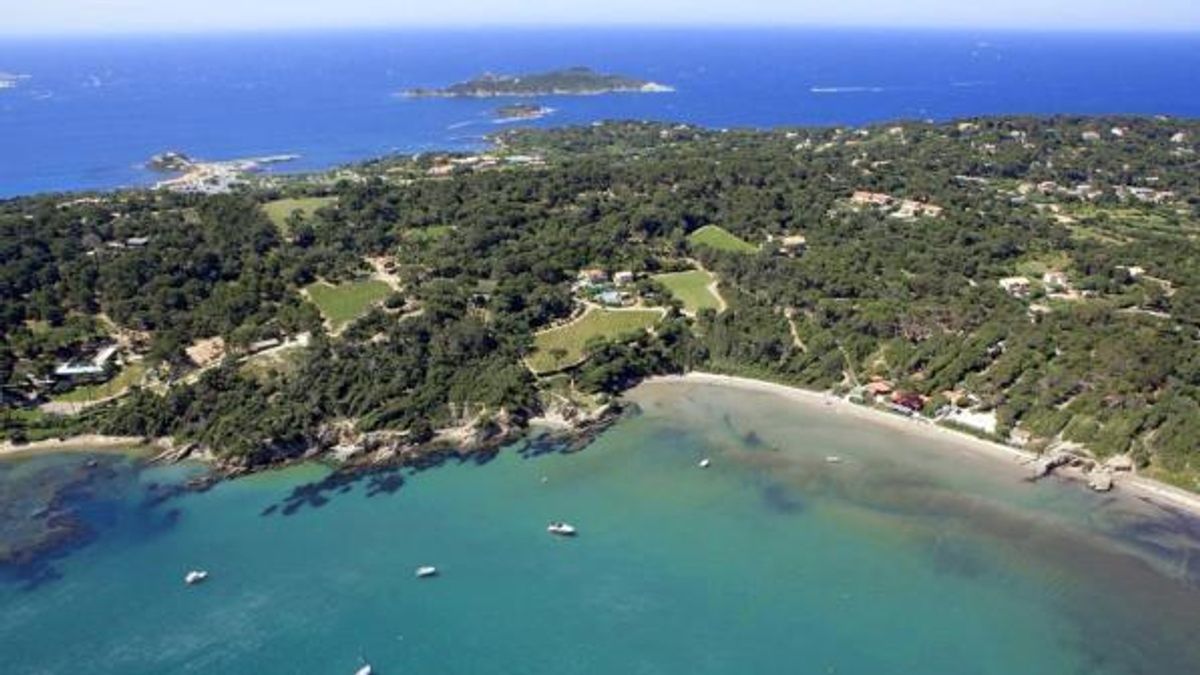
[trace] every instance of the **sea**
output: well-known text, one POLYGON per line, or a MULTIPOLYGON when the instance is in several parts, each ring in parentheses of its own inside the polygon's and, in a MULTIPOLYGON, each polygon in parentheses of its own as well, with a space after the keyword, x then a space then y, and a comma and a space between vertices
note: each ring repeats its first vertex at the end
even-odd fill
POLYGON ((51 191, 102 189, 150 184, 158 177, 144 168, 151 155, 173 149, 207 161, 282 154, 301 155, 275 171, 309 171, 387 154, 484 147, 488 135, 513 125, 497 124, 492 112, 503 100, 410 100, 396 95, 407 88, 442 86, 487 72, 517 74, 581 65, 675 86, 674 94, 542 98, 556 112, 534 125, 560 126, 615 119, 678 121, 719 128, 865 124, 893 120, 948 119, 991 114, 1089 114, 1200 116, 1200 34, 1087 34, 773 29, 629 29, 493 29, 19 39, 0 40, 0 72, 24 76, 0 92, 0 198, 51 191))
POLYGON ((809 673, 1040 674, 1196 673, 1200 664, 1200 520, 1125 493, 1095 494, 1076 482, 1022 480, 1026 467, 966 451, 960 441, 864 420, 842 408, 701 383, 659 382, 633 390, 631 412, 582 451, 537 438, 507 447, 491 459, 336 479, 320 465, 304 465, 223 483, 201 493, 176 489, 203 469, 184 465, 151 468, 113 455, 44 455, 0 463, 0 508, 9 514, 0 528, 12 527, 19 507, 73 526, 74 536, 8 570, 0 586, 0 643, 7 674, 352 673, 368 662, 376 673, 669 674, 809 673), (562 520, 579 529, 574 538, 551 537, 546 524, 562 520), (192 568, 209 572, 207 581, 188 587, 182 578, 192 568), (435 565, 438 577, 416 578, 416 568, 435 565))

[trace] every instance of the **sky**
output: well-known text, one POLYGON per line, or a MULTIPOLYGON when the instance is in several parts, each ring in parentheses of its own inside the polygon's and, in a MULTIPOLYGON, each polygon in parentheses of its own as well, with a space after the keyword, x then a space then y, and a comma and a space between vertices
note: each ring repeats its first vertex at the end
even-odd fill
POLYGON ((1200 0, 337 0, 0 0, 0 34, 207 32, 237 30, 281 30, 368 27, 376 28, 515 25, 764 25, 906 27, 1055 30, 1200 31, 1200 0))

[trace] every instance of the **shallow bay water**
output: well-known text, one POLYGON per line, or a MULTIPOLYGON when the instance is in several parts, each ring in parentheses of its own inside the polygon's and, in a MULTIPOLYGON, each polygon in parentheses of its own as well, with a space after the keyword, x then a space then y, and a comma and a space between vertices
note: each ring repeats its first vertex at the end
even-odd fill
POLYGON ((617 424, 581 453, 536 455, 509 447, 490 463, 451 465, 390 481, 383 476, 331 487, 319 499, 287 500, 297 488, 327 477, 322 467, 305 466, 221 484, 207 492, 146 501, 148 484, 177 482, 190 471, 179 467, 142 471, 120 486, 125 500, 103 495, 114 516, 96 524, 93 538, 48 562, 59 577, 37 585, 0 581, 0 637, 7 673, 354 672, 362 655, 381 673, 774 673, 1183 673, 1200 668, 1200 598, 1190 560, 1200 547, 1196 521, 1124 495, 1094 495, 1076 484, 1024 483, 1017 467, 959 450, 952 440, 927 438, 774 396, 698 384, 651 384, 632 393, 641 411, 617 424), (561 518, 581 528, 574 541, 548 537, 545 523, 561 518), (192 567, 210 571, 208 583, 186 588, 181 576, 192 567), (426 563, 439 566, 441 577, 418 581, 412 572, 426 563))

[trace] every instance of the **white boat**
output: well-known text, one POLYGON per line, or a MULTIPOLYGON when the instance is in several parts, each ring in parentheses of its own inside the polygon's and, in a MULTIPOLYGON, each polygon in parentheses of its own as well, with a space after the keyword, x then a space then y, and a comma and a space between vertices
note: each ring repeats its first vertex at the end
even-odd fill
POLYGON ((547 526, 547 531, 552 534, 562 536, 574 536, 577 532, 576 527, 564 522, 552 522, 547 526))
POLYGON ((833 455, 829 455, 831 456, 826 456, 825 461, 828 463, 839 463, 842 461, 841 457, 833 455))
POLYGON ((185 576, 185 584, 192 585, 202 582, 208 578, 208 572, 203 570, 190 570, 185 576))
POLYGON ((421 566, 416 569, 415 575, 419 578, 424 578, 436 576, 438 572, 437 568, 433 566, 421 566))
POLYGON ((711 464, 711 460, 708 458, 704 458, 697 464, 701 468, 708 468, 711 464))
POLYGON ((355 675, 371 675, 373 671, 371 664, 365 664, 355 672, 355 675))

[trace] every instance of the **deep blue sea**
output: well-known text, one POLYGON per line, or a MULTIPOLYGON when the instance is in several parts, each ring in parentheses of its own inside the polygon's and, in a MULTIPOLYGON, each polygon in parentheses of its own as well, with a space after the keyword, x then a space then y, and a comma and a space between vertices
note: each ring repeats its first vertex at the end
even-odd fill
POLYGON ((210 161, 283 152, 303 155, 285 170, 315 169, 387 153, 474 147, 499 127, 488 114, 501 101, 407 100, 394 94, 408 87, 444 85, 486 72, 517 73, 579 65, 667 83, 678 88, 674 94, 546 98, 558 112, 537 124, 566 125, 605 119, 649 119, 693 122, 712 127, 856 124, 904 118, 943 119, 999 113, 1121 113, 1200 116, 1200 35, 1152 35, 763 30, 515 30, 392 32, 21 40, 0 41, 0 72, 28 75, 15 88, 0 90, 0 196, 145 184, 154 178, 140 166, 152 154, 173 148, 210 161))

